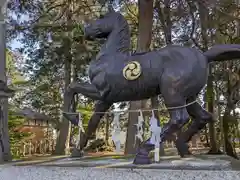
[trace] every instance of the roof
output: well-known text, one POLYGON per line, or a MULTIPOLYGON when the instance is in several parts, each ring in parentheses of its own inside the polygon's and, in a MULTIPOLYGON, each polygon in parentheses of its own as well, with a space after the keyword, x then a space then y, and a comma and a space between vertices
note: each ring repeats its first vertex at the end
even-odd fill
POLYGON ((16 115, 22 116, 28 119, 33 120, 43 121, 47 121, 51 120, 51 117, 48 116, 42 113, 37 112, 32 110, 33 109, 27 108, 23 108, 25 109, 20 109, 16 111, 15 110, 16 115))

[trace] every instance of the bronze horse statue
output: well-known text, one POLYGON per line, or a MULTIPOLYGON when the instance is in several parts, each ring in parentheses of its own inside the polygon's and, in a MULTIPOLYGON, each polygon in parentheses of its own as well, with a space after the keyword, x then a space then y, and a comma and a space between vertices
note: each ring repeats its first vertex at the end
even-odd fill
MULTIPOLYGON (((125 18, 118 12, 112 11, 107 13, 102 17, 86 25, 84 32, 86 40, 94 40, 97 38, 107 38, 106 42, 102 46, 95 60, 91 61, 89 67, 89 76, 91 83, 72 82, 66 92, 70 99, 74 94, 79 93, 96 101, 94 112, 104 112, 102 113, 94 113, 89 122, 87 131, 84 139, 81 143, 81 150, 85 147, 90 136, 95 132, 100 120, 113 103, 124 101, 133 101, 147 99, 161 94, 164 100, 166 107, 169 108, 170 120, 163 128, 161 136, 161 143, 174 133, 179 130, 189 121, 190 117, 192 121, 188 129, 184 132, 182 132, 176 141, 176 146, 181 157, 189 154, 187 142, 208 123, 214 120, 212 115, 200 106, 197 102, 193 103, 206 83, 208 75, 208 63, 215 61, 221 61, 240 58, 240 44, 230 45, 218 45, 203 53, 194 48, 177 46, 168 46, 158 50, 154 50, 149 52, 130 54, 130 33, 128 24, 125 18)), ((142 164, 151 163, 148 157, 150 151, 155 147, 147 140, 141 144, 134 161, 135 164, 142 164)), ((78 125, 76 120, 73 124, 78 125)))

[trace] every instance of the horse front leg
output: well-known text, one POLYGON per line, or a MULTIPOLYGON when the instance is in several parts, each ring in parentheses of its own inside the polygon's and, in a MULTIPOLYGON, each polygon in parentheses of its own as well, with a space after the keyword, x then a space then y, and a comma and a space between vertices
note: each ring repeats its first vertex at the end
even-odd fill
POLYGON ((102 100, 102 98, 99 92, 94 85, 86 82, 72 82, 69 86, 66 92, 65 92, 68 97, 72 99, 74 94, 81 94, 91 99, 96 100, 102 100))
MULTIPOLYGON (((95 105, 94 112, 90 119, 88 123, 88 127, 85 133, 81 132, 81 134, 79 134, 80 138, 79 141, 81 142, 77 142, 78 146, 74 148, 74 149, 72 153, 72 157, 82 157, 83 155, 83 150, 86 146, 90 137, 95 133, 101 119, 105 114, 105 112, 109 109, 112 104, 101 101, 97 101, 95 105)), ((79 122, 79 115, 77 114, 71 114, 64 113, 64 115, 73 125, 78 126, 79 122)))
POLYGON ((101 119, 105 114, 108 109, 112 106, 112 103, 108 103, 101 101, 97 101, 95 105, 94 112, 90 119, 88 123, 88 127, 85 134, 84 133, 82 140, 81 138, 80 146, 80 150, 83 150, 86 146, 90 137, 95 133, 101 119))

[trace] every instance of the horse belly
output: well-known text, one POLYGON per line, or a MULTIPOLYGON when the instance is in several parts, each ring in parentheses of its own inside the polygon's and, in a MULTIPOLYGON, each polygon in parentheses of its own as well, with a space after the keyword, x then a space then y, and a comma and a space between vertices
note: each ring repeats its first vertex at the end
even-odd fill
POLYGON ((159 85, 160 77, 160 73, 158 68, 156 71, 156 68, 152 68, 150 64, 150 61, 138 61, 141 63, 142 69, 142 74, 135 80, 127 80, 123 75, 123 69, 125 66, 125 64, 116 62, 116 64, 107 66, 109 67, 106 70, 105 81, 106 81, 110 90, 105 98, 109 101, 113 100, 114 102, 125 101, 132 101, 146 99, 157 95, 160 94, 159 85))
POLYGON ((127 101, 134 101, 138 100, 147 99, 149 98, 157 95, 160 94, 160 90, 159 85, 156 81, 151 81, 151 79, 149 79, 145 81, 140 78, 138 79, 140 80, 129 81, 124 79, 124 78, 120 78, 116 80, 115 79, 115 83, 111 83, 110 88, 111 86, 111 91, 108 96, 107 99, 109 100, 113 99, 114 102, 127 101))

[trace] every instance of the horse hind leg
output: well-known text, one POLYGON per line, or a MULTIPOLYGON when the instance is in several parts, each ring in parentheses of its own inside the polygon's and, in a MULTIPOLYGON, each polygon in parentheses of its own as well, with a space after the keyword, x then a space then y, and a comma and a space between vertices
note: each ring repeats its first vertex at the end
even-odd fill
POLYGON ((162 142, 168 139, 174 133, 175 133, 181 129, 189 120, 190 119, 186 107, 182 107, 178 109, 169 110, 170 118, 169 122, 164 126, 161 135, 161 140, 162 142))
MULTIPOLYGON (((186 100, 180 96, 176 96, 176 95, 169 98, 169 96, 165 95, 164 98, 166 106, 170 108, 171 107, 176 107, 169 110, 170 118, 169 122, 163 127, 163 130, 161 134, 161 143, 168 139, 168 138, 172 136, 172 134, 176 132, 184 126, 189 120, 189 115, 185 106, 186 104, 186 100)), ((133 163, 136 164, 150 164, 151 162, 149 158, 148 158, 150 151, 154 149, 154 145, 150 143, 150 139, 149 139, 143 143, 142 144, 138 150, 138 151, 133 163)))
MULTIPOLYGON (((213 118, 212 114, 208 112, 203 108, 197 103, 197 102, 186 107, 189 114, 192 118, 191 118, 192 120, 186 131, 180 133, 177 140, 176 141, 176 146, 178 150, 180 156, 183 157, 190 154, 189 152, 187 143, 191 140, 193 136, 205 127, 207 123, 212 122, 213 122, 213 118)), ((188 99, 188 102, 192 102, 197 99, 195 98, 190 98, 192 99, 188 99)))

